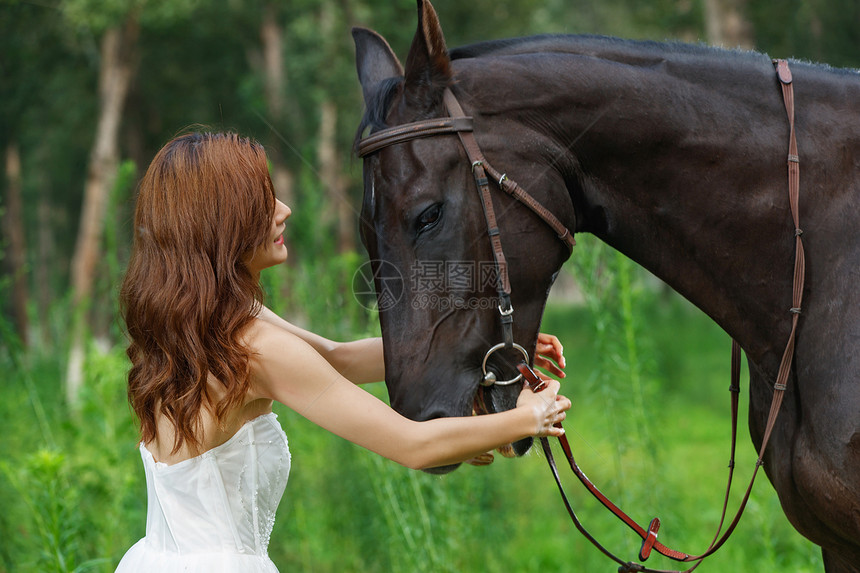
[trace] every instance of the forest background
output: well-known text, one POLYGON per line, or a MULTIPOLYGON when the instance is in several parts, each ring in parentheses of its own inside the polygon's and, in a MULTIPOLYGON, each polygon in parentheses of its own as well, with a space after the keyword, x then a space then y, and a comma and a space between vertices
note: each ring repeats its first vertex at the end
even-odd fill
MULTIPOLYGON (((199 124, 253 136, 266 146, 278 195, 294 209, 288 228, 290 263, 264 275, 269 303, 287 318, 330 337, 344 339, 379 333, 376 317, 356 302, 351 290, 352 275, 366 258, 355 231, 362 173, 350 149, 362 109, 349 29, 356 24, 379 30, 403 59, 416 27, 412 0, 38 0, 0 0, 0 210, 3 225, 0 243, 0 571, 111 571, 126 548, 144 534, 145 492, 134 423, 125 398, 125 342, 115 296, 131 244, 131 218, 137 181, 157 149, 182 128, 199 124)), ((654 514, 663 518, 666 539, 695 551, 706 546, 717 516, 728 437, 727 337, 710 321, 625 258, 588 239, 581 241, 548 307, 543 329, 561 336, 572 372, 564 386, 576 405, 568 430, 591 476, 646 523, 654 514)), ((498 461, 489 468, 464 467, 446 478, 411 472, 320 431, 284 408, 277 409, 294 451, 294 468, 269 551, 283 571, 611 571, 615 567, 587 545, 568 522, 540 456, 498 461)), ((436 0, 448 46, 531 33, 597 33, 640 39, 700 42, 849 67, 860 67, 860 2, 856 0, 540 0, 436 0)), ((762 478, 737 536, 703 571, 820 571, 818 551, 790 528, 769 485, 762 478)), ((634 541, 578 491, 573 498, 586 520, 611 546, 634 555, 634 541)), ((748 468, 754 458, 745 428, 739 445, 748 468)), ((385 398, 383 385, 370 390, 385 398)))

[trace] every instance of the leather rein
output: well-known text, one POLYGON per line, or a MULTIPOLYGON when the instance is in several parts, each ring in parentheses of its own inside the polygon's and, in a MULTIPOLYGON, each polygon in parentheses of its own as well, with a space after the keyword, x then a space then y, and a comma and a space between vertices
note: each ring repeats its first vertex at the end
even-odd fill
MULTIPOLYGON (((362 139, 358 147, 359 157, 365 157, 385 147, 424 137, 457 133, 468 157, 481 199, 495 261, 500 304, 499 308, 505 341, 491 348, 484 358, 484 385, 511 384, 523 378, 534 391, 542 391, 544 384, 530 367, 528 353, 512 339, 513 308, 510 301, 510 283, 489 187, 488 176, 498 183, 499 188, 528 207, 550 226, 570 250, 575 244, 572 233, 557 218, 513 181, 490 165, 484 157, 473 135, 472 117, 466 117, 451 90, 445 89, 444 100, 450 117, 420 121, 382 130, 362 139), (501 347, 516 348, 525 356, 525 362, 518 365, 520 375, 510 380, 499 382, 486 369, 487 358, 501 347)), ((728 479, 720 522, 715 535, 707 550, 700 554, 689 554, 672 549, 656 540, 662 522, 654 517, 646 529, 631 518, 599 490, 578 466, 565 434, 559 437, 559 442, 572 471, 589 492, 642 539, 638 560, 644 561, 655 551, 675 561, 693 564, 684 573, 691 572, 725 543, 736 528, 747 505, 782 403, 793 359, 797 326, 800 313, 805 277, 805 259, 798 211, 799 195, 799 163, 794 120, 794 98, 791 73, 786 60, 773 60, 781 88, 790 129, 788 154, 787 158, 790 208, 795 228, 795 258, 791 315, 792 319, 790 335, 784 351, 776 379, 770 410, 758 456, 748 487, 733 519, 721 536, 722 529, 725 522, 734 473, 740 381, 741 348, 735 340, 732 345, 730 394, 731 398, 732 430, 728 479)), ((599 550, 619 565, 618 573, 680 573, 674 570, 651 569, 637 562, 621 559, 600 544, 584 527, 567 499, 548 440, 540 437, 542 447, 566 508, 576 528, 599 550)))

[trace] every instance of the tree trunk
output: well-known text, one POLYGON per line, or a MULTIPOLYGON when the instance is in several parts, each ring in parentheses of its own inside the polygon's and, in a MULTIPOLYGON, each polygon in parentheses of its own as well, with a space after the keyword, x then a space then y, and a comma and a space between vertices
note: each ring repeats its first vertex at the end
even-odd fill
POLYGON ((355 247, 353 238, 354 232, 355 211, 347 194, 345 180, 341 173, 339 157, 337 152, 336 139, 337 109, 333 102, 326 100, 321 104, 321 114, 319 140, 317 152, 320 172, 320 177, 327 199, 328 204, 333 207, 337 237, 337 249, 339 253, 354 251, 355 247))
POLYGON ((128 16, 123 26, 110 28, 103 35, 100 50, 99 94, 100 112, 93 146, 90 157, 76 245, 72 260, 71 277, 73 296, 72 336, 66 380, 66 394, 70 405, 77 406, 79 393, 83 380, 84 346, 89 298, 92 294, 96 265, 101 255, 101 243, 109 194, 114 183, 119 161, 119 130, 128 89, 134 72, 134 53, 139 29, 136 14, 128 16))
MULTIPOLYGON (((282 25, 277 18, 277 11, 273 4, 267 3, 264 7, 260 32, 263 51, 263 66, 264 92, 269 122, 274 128, 267 143, 267 154, 272 164, 272 180, 279 200, 288 205, 292 205, 294 200, 293 187, 294 176, 286 166, 280 144, 286 143, 277 141, 278 131, 284 129, 286 79, 283 58, 283 38, 282 25)), ((290 242, 286 234, 285 239, 289 250, 290 242)))
MULTIPOLYGON (((338 111, 337 106, 331 98, 327 97, 320 105, 320 120, 318 150, 320 177, 330 211, 335 218, 334 222, 337 241, 336 247, 338 253, 355 252, 355 222, 357 218, 356 210, 348 195, 348 181, 342 170, 342 159, 337 148, 337 129, 338 111)), ((322 3, 319 22, 320 35, 324 40, 324 44, 321 48, 329 59, 337 57, 338 47, 334 39, 341 11, 337 2, 330 0, 322 3)), ((327 74, 330 88, 338 85, 338 80, 327 74)), ((352 12, 345 12, 349 18, 352 12)))
POLYGON ((12 141, 7 145, 6 152, 7 200, 7 210, 5 214, 5 231, 8 243, 8 258, 12 280, 12 311, 15 328, 22 345, 27 346, 29 337, 28 330, 27 305, 29 296, 28 291, 26 265, 26 254, 22 199, 22 179, 20 153, 16 142, 12 141))
POLYGON ((705 22, 708 42, 712 45, 733 48, 754 49, 753 26, 746 17, 746 10, 747 0, 705 0, 705 22))
POLYGON ((50 319, 51 313, 51 307, 54 302, 52 287, 56 284, 53 271, 54 266, 51 262, 57 251, 54 233, 54 222, 53 205, 44 186, 40 191, 37 210, 37 256, 34 265, 34 274, 36 282, 36 291, 40 337, 40 343, 50 345, 54 343, 50 319))
MULTIPOLYGON (((287 79, 284 61, 283 19, 279 17, 279 12, 274 2, 266 2, 263 8, 260 29, 260 36, 262 48, 262 62, 260 66, 264 83, 264 93, 269 131, 265 144, 271 167, 271 176, 277 198, 286 205, 295 207, 294 196, 294 174, 288 167, 284 154, 284 147, 290 145, 281 134, 288 132, 286 119, 287 107, 287 79)), ((275 309, 282 311, 289 306, 294 292, 290 287, 288 268, 296 265, 296 253, 289 226, 283 236, 289 254, 285 264, 277 270, 280 299, 274 302, 275 309)))

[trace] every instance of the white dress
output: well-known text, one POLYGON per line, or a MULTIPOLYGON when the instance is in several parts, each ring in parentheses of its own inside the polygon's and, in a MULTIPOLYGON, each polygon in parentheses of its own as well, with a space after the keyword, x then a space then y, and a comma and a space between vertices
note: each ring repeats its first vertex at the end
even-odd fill
POLYGON ((277 573, 277 569, 268 556, 267 549, 277 509, 288 479, 290 460, 287 438, 272 412, 246 422, 228 441, 197 456, 172 465, 156 462, 150 452, 141 443, 140 451, 145 469, 148 501, 145 537, 129 549, 116 569, 117 573, 277 573))

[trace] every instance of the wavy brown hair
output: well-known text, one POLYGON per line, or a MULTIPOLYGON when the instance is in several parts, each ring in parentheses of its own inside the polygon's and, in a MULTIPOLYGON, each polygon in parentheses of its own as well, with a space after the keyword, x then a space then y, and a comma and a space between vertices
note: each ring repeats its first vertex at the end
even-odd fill
POLYGON ((241 404, 249 385, 249 352, 241 340, 241 333, 259 309, 263 295, 257 279, 242 262, 249 252, 267 241, 274 212, 275 196, 262 145, 232 133, 191 133, 175 137, 157 153, 140 184, 134 219, 134 246, 120 294, 122 311, 130 339, 127 354, 132 364, 128 377, 128 398, 140 421, 141 439, 147 444, 157 436, 156 414, 164 415, 175 425, 174 454, 185 442, 195 449, 200 448, 199 415, 202 406, 211 407, 219 424, 230 409, 241 404), (209 374, 225 388, 224 396, 214 404, 208 384, 209 374))

